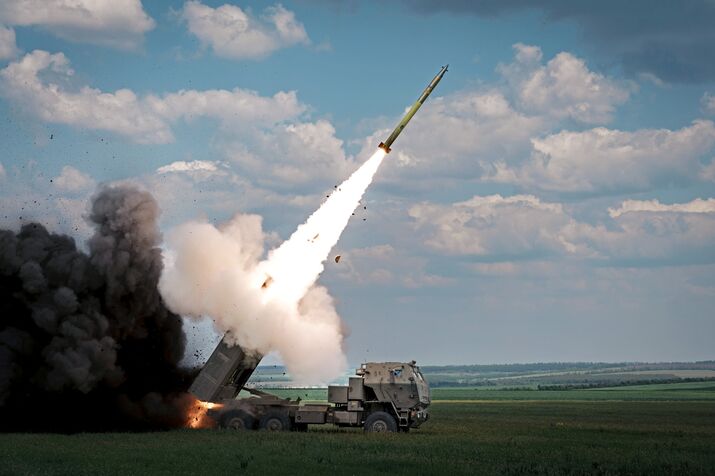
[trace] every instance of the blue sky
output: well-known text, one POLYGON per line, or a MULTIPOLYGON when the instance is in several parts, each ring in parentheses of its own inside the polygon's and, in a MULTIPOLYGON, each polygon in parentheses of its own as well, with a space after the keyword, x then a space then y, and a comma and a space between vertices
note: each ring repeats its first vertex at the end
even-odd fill
POLYGON ((351 334, 346 341, 348 359, 410 359, 437 364, 575 360, 711 360, 715 327, 715 76, 713 52, 715 7, 711 2, 631 2, 625 12, 618 2, 583 3, 506 1, 281 2, 83 1, 81 11, 66 7, 62 1, 9 1, 0 8, 0 226, 16 229, 31 219, 83 241, 91 233, 82 216, 97 184, 128 180, 151 190, 163 208, 162 230, 197 217, 219 223, 238 213, 260 213, 273 245, 289 235, 321 202, 325 194, 367 158, 443 63, 451 68, 435 92, 396 144, 337 248, 343 259, 321 276, 351 334))

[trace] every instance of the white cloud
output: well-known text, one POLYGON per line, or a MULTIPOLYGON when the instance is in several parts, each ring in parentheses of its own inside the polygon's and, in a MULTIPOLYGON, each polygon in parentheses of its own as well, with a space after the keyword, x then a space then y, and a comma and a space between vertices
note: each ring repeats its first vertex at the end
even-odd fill
POLYGON ((280 125, 268 130, 251 132, 240 137, 240 142, 230 141, 223 146, 228 159, 241 170, 257 178, 259 183, 279 188, 291 187, 297 184, 313 184, 330 180, 340 180, 346 178, 355 166, 354 161, 345 154, 342 141, 335 136, 335 130, 332 124, 324 119, 313 122, 302 122, 280 125))
POLYGON ((705 113, 710 114, 715 114, 715 96, 714 96, 706 92, 701 99, 702 108, 705 113))
POLYGON ((295 14, 279 4, 265 9, 261 16, 253 16, 249 10, 243 10, 237 6, 226 4, 214 9, 194 0, 185 3, 182 16, 186 21, 190 32, 196 36, 203 44, 211 47, 216 55, 233 59, 255 59, 265 57, 279 49, 299 44, 309 44, 309 39, 304 27, 295 17, 295 14))
POLYGON ((656 200, 626 200, 617 208, 609 208, 609 215, 614 218, 630 212, 676 212, 699 213, 715 213, 715 198, 704 199, 696 199, 690 202, 681 204, 663 204, 656 200))
POLYGON ((649 82, 658 87, 663 88, 667 88, 671 86, 666 82, 654 74, 650 72, 640 72, 637 76, 641 81, 645 82, 649 82))
POLYGON ((510 166, 502 162, 496 162, 494 172, 487 179, 495 182, 512 183, 526 188, 575 193, 596 193, 619 192, 631 190, 647 190, 660 185, 696 180, 702 169, 698 159, 715 146, 715 125, 711 121, 699 120, 679 130, 655 129, 644 129, 632 132, 599 128, 578 132, 564 131, 539 139, 532 139, 533 151, 529 160, 521 166, 510 166))
POLYGON ((703 264, 715 262, 715 210, 712 206, 712 199, 679 204, 667 205, 652 202, 645 204, 624 203, 612 218, 616 226, 580 224, 564 231, 564 235, 570 240, 577 241, 595 253, 596 258, 617 265, 629 266, 685 264, 703 264))
POLYGON ((69 84, 74 73, 63 53, 51 54, 45 51, 35 50, 0 71, 0 92, 30 113, 48 122, 66 124, 81 128, 110 131, 125 136, 138 143, 166 143, 174 141, 171 124, 181 119, 188 120, 199 117, 210 117, 218 120, 223 124, 250 121, 252 125, 268 125, 298 116, 306 109, 298 102, 295 92, 280 92, 271 97, 263 97, 254 92, 236 88, 232 90, 182 91, 165 95, 140 97, 127 88, 108 93, 85 85, 76 91, 71 90, 69 84), (43 80, 48 75, 51 79, 43 80))
POLYGON ((6 176, 6 172, 4 167, 2 163, 0 161, 0 180, 3 180, 6 176))
MULTIPOLYGON (((609 210, 610 220, 594 224, 578 220, 560 204, 543 202, 532 195, 505 196, 474 196, 468 201, 444 205, 424 203, 415 206, 409 211, 416 229, 423 234, 424 241, 429 247, 445 254, 469 256, 486 263, 498 263, 537 259, 549 255, 566 258, 587 260, 614 266, 641 266, 673 264, 715 263, 715 199, 697 199, 690 202, 666 205, 656 201, 640 201, 628 200, 609 210)), ((512 269, 507 266, 495 270, 506 273, 512 269)))
POLYGON ((15 57, 18 53, 18 49, 16 45, 16 41, 15 32, 12 28, 6 27, 0 24, 0 60, 3 60, 15 57))
MULTIPOLYGON (((302 119, 307 107, 299 101, 294 91, 280 92, 266 98, 253 91, 236 88, 232 90, 183 90, 168 94, 139 96, 129 89, 106 92, 86 86, 72 88, 73 72, 66 57, 61 53, 53 54, 38 49, 0 70, 0 94, 12 101, 28 113, 48 122, 71 125, 78 128, 109 131, 124 136, 137 143, 158 144, 174 142, 172 126, 177 122, 208 118, 218 121, 220 133, 213 144, 228 162, 242 172, 249 174, 260 184, 283 188, 345 178, 355 165, 351 157, 346 156, 342 141, 335 136, 335 128, 328 120, 306 121, 302 119)), ((185 167, 206 167, 209 162, 195 162, 185 167)))
POLYGON ((146 102, 152 111, 166 120, 171 122, 181 119, 189 120, 201 117, 209 117, 217 119, 223 124, 235 125, 248 122, 252 125, 268 125, 294 118, 303 113, 307 108, 299 102, 294 91, 285 92, 281 91, 270 97, 264 97, 253 91, 235 88, 231 90, 183 90, 161 96, 149 96, 146 102))
POLYGON ((503 72, 512 71, 508 68, 516 68, 520 66, 528 66, 531 68, 538 66, 543 58, 543 54, 540 47, 533 45, 528 45, 520 43, 515 43, 512 47, 514 51, 515 61, 511 66, 502 66, 503 72))
POLYGON ((142 43, 144 34, 155 26, 155 22, 146 14, 140 0, 3 0, 0 4, 0 23, 17 26, 38 26, 62 38, 76 42, 83 42, 108 46, 121 49, 135 49, 142 43))
POLYGON ((414 206, 409 210, 409 214, 414 220, 416 228, 427 231, 426 245, 448 254, 483 256, 498 260, 518 258, 531 258, 562 251, 566 245, 561 236, 561 229, 572 221, 560 204, 543 202, 533 195, 518 195, 507 197, 499 195, 475 196, 471 200, 445 205, 434 204, 425 202, 414 206))
POLYGON ((196 92, 181 92, 150 100, 152 109, 168 120, 173 121, 180 117, 191 119, 186 115, 213 117, 219 119, 223 132, 214 143, 219 152, 231 166, 265 186, 276 188, 285 188, 345 178, 354 168, 354 161, 345 154, 343 141, 337 138, 334 126, 327 120, 306 121, 299 118, 307 108, 298 101, 294 92, 280 92, 271 97, 261 97, 252 92, 237 89, 232 92, 222 91, 196 92))
POLYGON ((88 175, 71 166, 67 165, 62 168, 60 175, 53 179, 53 183, 56 188, 62 192, 75 193, 89 190, 95 188, 96 182, 88 175))
POLYGON ((570 118, 587 123, 602 123, 610 121, 617 105, 621 104, 628 100, 632 87, 589 70, 584 61, 567 52, 560 52, 545 65, 541 64, 542 54, 539 47, 518 43, 514 45, 515 59, 513 63, 506 65, 500 65, 497 69, 507 80, 515 91, 520 107, 526 112, 560 118, 570 118))
POLYGON ((169 125, 129 89, 122 89, 109 93, 85 86, 74 92, 66 90, 64 86, 74 73, 63 53, 52 54, 41 50, 35 50, 16 62, 10 64, 0 72, 0 93, 26 110, 45 121, 64 124, 90 129, 111 131, 131 138, 139 143, 164 143, 173 140, 169 125), (45 82, 37 75, 41 73, 52 75, 56 78, 56 82, 45 82))
POLYGON ((217 172, 222 163, 217 162, 198 160, 189 162, 185 161, 176 161, 170 164, 157 169, 157 174, 162 174, 176 172, 217 172))
POLYGON ((708 164, 703 166, 699 174, 699 179, 706 181, 715 182, 715 158, 708 164))

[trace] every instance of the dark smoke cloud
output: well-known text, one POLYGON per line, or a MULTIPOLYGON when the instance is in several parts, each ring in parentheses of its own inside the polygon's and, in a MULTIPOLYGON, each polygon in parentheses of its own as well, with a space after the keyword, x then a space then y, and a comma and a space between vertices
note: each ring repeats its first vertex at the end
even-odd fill
POLYGON ((525 10, 544 12, 546 19, 554 21, 569 20, 579 24, 590 46, 618 58, 625 71, 632 74, 650 73, 665 81, 692 83, 712 81, 715 77, 715 3, 711 0, 659 1, 645 0, 604 0, 598 1, 548 0, 412 0, 404 2, 411 8, 424 13, 447 12, 458 14, 471 14, 484 17, 495 17, 525 10))
POLYGON ((19 233, 0 229, 0 423, 0 429, 70 431, 162 428, 182 425, 184 412, 191 399, 184 391, 190 376, 178 366, 186 345, 180 317, 166 309, 156 287, 163 267, 159 245, 161 237, 157 227, 158 206, 150 194, 128 186, 102 188, 93 199, 89 219, 96 229, 88 244, 89 254, 78 250, 72 238, 49 233, 41 224, 25 224, 19 233))

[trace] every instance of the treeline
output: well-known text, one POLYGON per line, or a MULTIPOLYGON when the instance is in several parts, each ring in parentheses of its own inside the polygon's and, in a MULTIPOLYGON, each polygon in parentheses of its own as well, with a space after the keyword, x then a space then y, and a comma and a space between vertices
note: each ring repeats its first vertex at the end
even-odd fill
POLYGON ((486 380, 470 381, 466 382, 462 381, 446 380, 433 380, 429 375, 425 375, 428 381, 431 388, 446 387, 494 387, 498 385, 497 383, 492 380, 486 380))
POLYGON ((556 390, 572 390, 591 389, 617 387, 622 387, 638 385, 664 384, 694 382, 715 382, 715 378, 674 378, 670 379, 627 380, 616 382, 597 382, 578 384, 537 385, 537 390, 551 391, 556 390))
POLYGON ((686 362, 550 362, 530 363, 496 364, 453 365, 439 366, 421 366, 422 371, 427 374, 461 373, 466 374, 511 373, 555 372, 564 371, 581 371, 611 369, 616 368, 620 371, 649 370, 715 370, 715 359, 706 361, 686 362))

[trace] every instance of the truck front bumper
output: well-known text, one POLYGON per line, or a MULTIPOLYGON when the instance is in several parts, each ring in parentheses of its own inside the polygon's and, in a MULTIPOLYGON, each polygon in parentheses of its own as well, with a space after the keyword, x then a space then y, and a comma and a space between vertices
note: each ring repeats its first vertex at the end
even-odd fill
POLYGON ((410 428, 417 428, 429 419, 429 413, 427 409, 414 410, 411 415, 411 421, 410 428))

